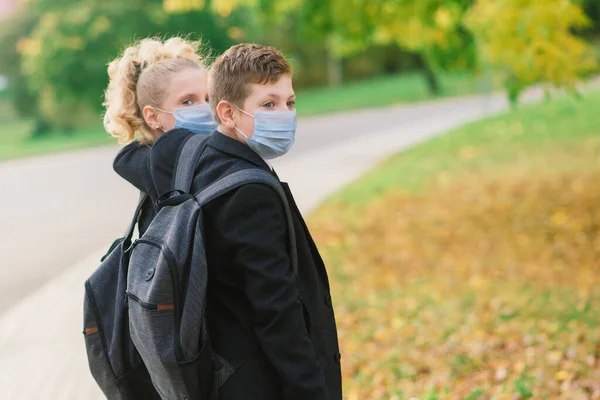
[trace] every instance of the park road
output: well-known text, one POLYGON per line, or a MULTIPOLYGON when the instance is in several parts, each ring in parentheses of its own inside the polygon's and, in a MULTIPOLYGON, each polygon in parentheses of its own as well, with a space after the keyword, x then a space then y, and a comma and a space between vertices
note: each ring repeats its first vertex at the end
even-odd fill
MULTIPOLYGON (((112 161, 119 147, 111 146, 4 162, 0 164, 0 185, 3 194, 0 206, 0 302, 3 306, 1 314, 68 268, 92 252, 109 246, 125 229, 137 200, 137 191, 112 171, 112 161)), ((288 155, 273 162, 281 178, 290 182, 303 212, 307 212, 326 196, 391 153, 454 127, 506 109, 508 104, 502 94, 474 96, 353 111, 300 119, 296 144, 288 155)), ((533 90, 525 96, 529 101, 541 98, 540 90, 533 90)))
MULTIPOLYGON (((3 186, 3 200, 0 210, 0 242, 3 247, 0 275, 0 295, 5 307, 0 315, 0 398, 25 400, 53 399, 70 400, 103 398, 89 371, 82 336, 82 312, 83 282, 98 265, 98 260, 112 239, 123 231, 136 201, 136 193, 112 172, 111 163, 117 147, 10 162, 0 164, 0 182, 3 186)), ((273 162, 279 175, 290 183, 300 209, 305 214, 346 183, 355 179, 382 159, 399 150, 460 125, 505 109, 508 105, 502 95, 472 97, 346 113, 301 120, 297 145, 290 154, 273 162)), ((532 100, 542 98, 540 91, 531 91, 527 98, 532 100)))

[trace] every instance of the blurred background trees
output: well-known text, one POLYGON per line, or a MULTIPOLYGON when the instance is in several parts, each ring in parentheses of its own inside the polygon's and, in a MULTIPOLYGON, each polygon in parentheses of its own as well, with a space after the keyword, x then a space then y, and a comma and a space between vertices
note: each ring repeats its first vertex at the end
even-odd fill
POLYGON ((195 11, 184 13, 165 13, 161 1, 153 0, 110 1, 92 0, 31 0, 26 7, 19 8, 0 28, 0 73, 8 76, 10 96, 20 114, 37 120, 34 134, 41 134, 52 128, 71 129, 97 119, 101 111, 102 95, 108 82, 107 63, 134 40, 151 35, 192 35, 207 41, 216 52, 222 51, 235 42, 225 33, 224 23, 218 23, 211 12, 195 11))
POLYGON ((22 116, 35 119, 34 134, 42 134, 54 128, 68 130, 97 119, 101 111, 102 93, 107 83, 106 64, 133 40, 152 35, 193 35, 207 41, 216 55, 236 42, 254 41, 279 47, 290 56, 296 70, 295 83, 298 88, 326 85, 336 87, 348 82, 375 76, 419 70, 431 93, 443 93, 444 89, 438 78, 440 73, 455 70, 498 76, 515 102, 524 86, 540 82, 549 82, 572 89, 578 79, 597 71, 598 45, 600 5, 596 0, 547 0, 540 2, 529 0, 383 0, 375 2, 367 0, 150 0, 109 1, 93 0, 28 0, 7 15, 0 17, 0 74, 8 77, 11 102, 22 116))

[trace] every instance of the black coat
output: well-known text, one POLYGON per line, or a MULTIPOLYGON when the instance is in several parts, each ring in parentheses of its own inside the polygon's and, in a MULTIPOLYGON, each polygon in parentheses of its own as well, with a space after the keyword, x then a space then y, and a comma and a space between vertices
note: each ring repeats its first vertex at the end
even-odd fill
POLYGON ((156 214, 156 208, 154 205, 158 197, 154 184, 150 170, 150 155, 151 147, 146 145, 140 145, 137 141, 129 144, 119 151, 113 163, 113 169, 122 177, 129 182, 139 190, 149 194, 149 199, 143 206, 139 221, 140 236, 147 228, 156 214))
MULTIPOLYGON (((284 208, 276 192, 267 186, 259 184, 248 184, 208 203, 204 208, 204 232, 209 272, 206 315, 208 329, 215 351, 237 370, 220 389, 220 398, 224 400, 338 400, 342 399, 340 359, 336 327, 326 269, 287 184, 282 183, 292 210, 298 251, 299 275, 295 280, 291 268, 284 208)), ((192 190, 196 192, 218 179, 241 169, 258 168, 271 171, 268 165, 246 145, 216 132, 211 135, 199 164, 192 190)), ((164 135, 155 143, 150 164, 155 192, 160 194, 170 189, 176 156, 192 133, 184 130, 174 130, 164 135)))

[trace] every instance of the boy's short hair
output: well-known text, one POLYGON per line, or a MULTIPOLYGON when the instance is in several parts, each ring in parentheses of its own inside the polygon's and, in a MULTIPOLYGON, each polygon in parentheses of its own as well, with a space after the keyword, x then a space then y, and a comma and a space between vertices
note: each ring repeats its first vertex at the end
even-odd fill
POLYGON ((243 109, 243 104, 249 95, 249 84, 257 84, 276 83, 283 75, 292 74, 292 67, 281 52, 273 47, 247 43, 233 46, 215 60, 211 67, 210 74, 209 97, 212 114, 216 122, 220 124, 220 119, 216 111, 217 106, 221 100, 226 100, 243 109))

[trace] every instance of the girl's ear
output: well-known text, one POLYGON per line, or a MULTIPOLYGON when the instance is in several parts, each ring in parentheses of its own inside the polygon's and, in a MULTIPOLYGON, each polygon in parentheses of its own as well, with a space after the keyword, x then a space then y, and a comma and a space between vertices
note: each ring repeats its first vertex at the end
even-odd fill
POLYGON ((225 100, 221 100, 216 107, 216 111, 219 118, 221 122, 221 124, 228 128, 233 129, 236 124, 234 118, 234 108, 229 102, 225 100))
POLYGON ((153 107, 152 107, 148 105, 146 106, 145 106, 142 112, 143 113, 143 117, 146 123, 150 129, 155 130, 159 130, 162 128, 160 123, 158 111, 153 107))

